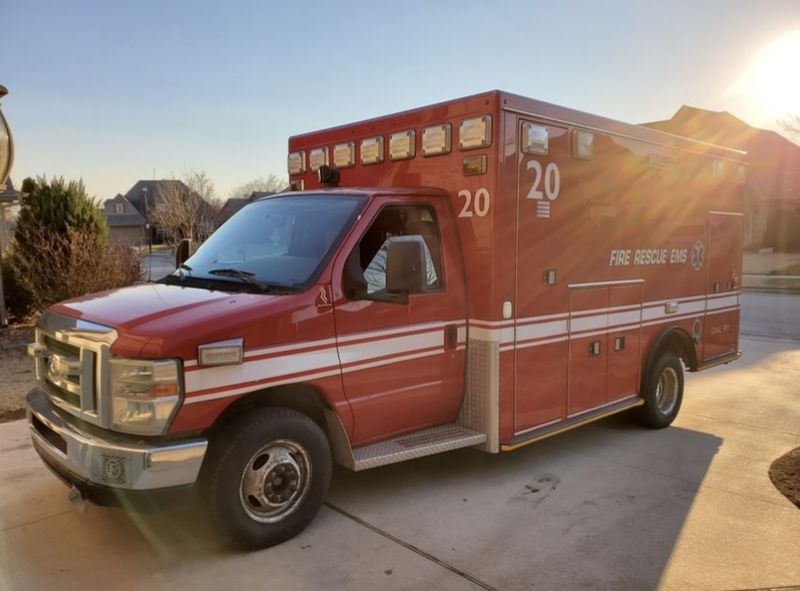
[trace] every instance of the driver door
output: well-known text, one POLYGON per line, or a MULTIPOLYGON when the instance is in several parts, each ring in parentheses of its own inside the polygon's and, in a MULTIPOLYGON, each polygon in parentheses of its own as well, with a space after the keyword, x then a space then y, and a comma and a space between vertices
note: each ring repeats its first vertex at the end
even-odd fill
POLYGON ((361 218, 368 221, 345 244, 334 267, 333 283, 337 346, 342 369, 344 389, 353 411, 354 429, 351 440, 354 447, 400 434, 455 420, 462 400, 464 383, 466 312, 464 274, 448 200, 444 198, 428 199, 394 197, 373 199, 361 218), (420 291, 408 294, 394 294, 386 291, 387 244, 402 240, 424 241, 426 280, 420 291))

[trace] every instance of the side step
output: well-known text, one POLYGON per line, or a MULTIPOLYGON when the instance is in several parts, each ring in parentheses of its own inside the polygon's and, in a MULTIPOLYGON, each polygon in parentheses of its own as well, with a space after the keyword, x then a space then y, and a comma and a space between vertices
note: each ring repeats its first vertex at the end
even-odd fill
POLYGON ((483 444, 487 438, 484 433, 475 432, 455 424, 446 424, 411 433, 401 435, 391 439, 353 449, 352 453, 354 466, 347 466, 356 471, 367 469, 462 448, 483 444))

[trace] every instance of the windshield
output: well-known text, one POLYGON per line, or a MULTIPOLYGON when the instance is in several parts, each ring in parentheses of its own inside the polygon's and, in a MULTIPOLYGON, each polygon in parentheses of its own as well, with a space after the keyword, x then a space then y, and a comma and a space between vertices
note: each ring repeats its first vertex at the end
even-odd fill
POLYGON ((363 205, 365 198, 348 195, 294 195, 288 194, 269 198, 247 205, 216 231, 175 274, 185 280, 210 279, 261 288, 261 292, 270 288, 301 288, 312 284, 363 205))

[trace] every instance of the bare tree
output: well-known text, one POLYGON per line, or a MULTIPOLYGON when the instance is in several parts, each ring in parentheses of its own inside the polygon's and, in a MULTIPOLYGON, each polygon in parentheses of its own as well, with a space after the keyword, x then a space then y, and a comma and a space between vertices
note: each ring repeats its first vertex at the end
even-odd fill
POLYGON ((280 192, 287 188, 288 182, 286 179, 270 173, 267 177, 259 177, 234 188, 230 193, 230 197, 248 198, 254 192, 280 192))
POLYGON ((800 141, 800 115, 791 115, 785 119, 778 121, 779 125, 783 128, 785 132, 794 137, 796 141, 800 141))
MULTIPOLYGON (((189 189, 197 193, 200 197, 209 202, 213 202, 217 199, 215 185, 204 170, 199 170, 192 168, 187 168, 179 178, 189 189)), ((178 178, 174 174, 173 179, 178 178)))
POLYGON ((206 197, 186 182, 175 178, 161 187, 150 212, 150 222, 163 230, 167 243, 173 246, 183 239, 188 239, 194 243, 199 243, 207 239, 218 225, 220 209, 218 201, 213 197, 213 184, 203 172, 194 174, 189 180, 196 187, 203 191, 210 197, 206 197))

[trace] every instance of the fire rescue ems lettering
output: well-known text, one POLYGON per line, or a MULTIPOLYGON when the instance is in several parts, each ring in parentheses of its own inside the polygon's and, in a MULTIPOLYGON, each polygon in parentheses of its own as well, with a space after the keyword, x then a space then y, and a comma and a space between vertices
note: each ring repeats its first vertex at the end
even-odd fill
POLYGON ((682 264, 687 262, 688 258, 688 249, 612 249, 610 253, 609 262, 609 266, 615 267, 622 266, 631 266, 672 264, 682 264))

